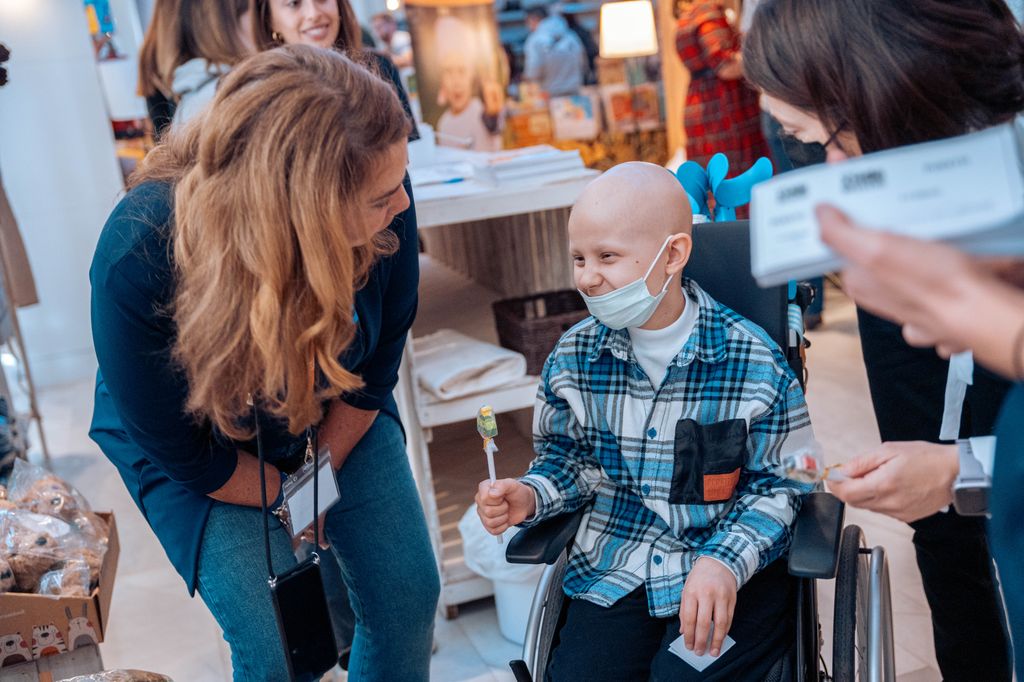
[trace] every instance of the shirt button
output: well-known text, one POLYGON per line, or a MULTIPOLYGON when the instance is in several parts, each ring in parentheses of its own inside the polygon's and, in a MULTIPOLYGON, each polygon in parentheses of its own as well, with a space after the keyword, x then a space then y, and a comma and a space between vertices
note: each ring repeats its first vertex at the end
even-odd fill
POLYGON ((650 438, 654 438, 657 436, 657 432, 655 428, 650 428, 647 433, 648 437, 650 438))
POLYGON ((660 555, 656 555, 653 557, 653 561, 656 565, 660 565, 662 562, 662 558, 660 555))
POLYGON ((643 495, 649 495, 650 493, 651 488, 648 484, 644 484, 641 489, 643 495))

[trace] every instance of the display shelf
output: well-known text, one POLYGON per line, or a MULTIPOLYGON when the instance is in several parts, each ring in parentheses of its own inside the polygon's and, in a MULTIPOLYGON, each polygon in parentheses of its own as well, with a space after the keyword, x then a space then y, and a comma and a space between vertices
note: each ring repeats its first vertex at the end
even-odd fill
MULTIPOLYGON (((457 605, 494 594, 491 581, 474 574, 465 564, 458 523, 473 502, 479 482, 487 478, 487 463, 474 422, 464 421, 434 429, 434 437, 430 445, 430 463, 432 468, 442 551, 443 600, 447 615, 455 615, 457 605)), ((534 456, 530 436, 521 434, 517 428, 517 420, 499 414, 499 451, 495 456, 496 475, 500 478, 515 477, 525 473, 534 456)))
POLYGON ((405 350, 395 394, 407 436, 410 465, 418 488, 441 575, 442 588, 439 609, 448 617, 456 616, 459 604, 492 594, 493 584, 466 569, 456 523, 472 502, 478 482, 484 478, 485 464, 474 422, 479 405, 494 404, 501 424, 499 476, 513 476, 525 471, 532 454, 530 417, 536 393, 528 380, 514 386, 469 397, 440 409, 416 386, 414 362, 415 338, 446 327, 490 343, 498 341, 491 305, 497 299, 572 287, 572 278, 565 229, 569 208, 596 172, 584 169, 571 180, 549 184, 539 179, 534 187, 508 186, 490 188, 485 192, 445 198, 423 191, 416 194, 419 231, 426 253, 421 255, 420 306, 410 343, 405 350), (450 419, 468 435, 464 443, 454 446, 431 444, 442 422, 450 419))
POLYGON ((526 183, 515 184, 461 197, 456 202, 446 197, 432 198, 430 187, 422 188, 418 193, 414 190, 417 197, 417 222, 420 230, 438 226, 489 219, 500 218, 561 208, 571 205, 590 181, 599 175, 599 171, 583 168, 573 177, 549 184, 533 185, 526 183))
MULTIPOLYGON (((510 477, 524 473, 533 456, 528 424, 536 392, 537 378, 527 377, 504 388, 450 401, 440 401, 414 385, 411 355, 407 349, 397 396, 408 436, 410 461, 418 485, 441 575, 442 591, 439 607, 448 618, 455 617, 459 604, 489 596, 494 592, 491 582, 473 573, 465 564, 458 522, 472 503, 479 482, 487 476, 486 461, 475 426, 476 411, 484 403, 494 406, 499 422, 499 453, 495 461, 499 477, 510 477)), ((490 305, 499 294, 457 273, 425 254, 420 254, 420 301, 411 347, 415 349, 415 338, 448 328, 490 343, 498 342, 490 305)))
POLYGON ((419 402, 421 427, 430 428, 450 424, 458 421, 474 419, 483 399, 498 414, 531 407, 536 396, 539 379, 534 376, 527 376, 507 386, 480 394, 452 400, 441 400, 424 393, 419 402))

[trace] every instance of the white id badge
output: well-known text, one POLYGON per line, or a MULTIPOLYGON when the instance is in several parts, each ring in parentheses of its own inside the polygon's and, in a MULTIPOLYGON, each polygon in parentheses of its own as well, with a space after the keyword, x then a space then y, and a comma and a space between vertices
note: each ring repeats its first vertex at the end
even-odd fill
MULTIPOLYGON (((314 507, 313 462, 305 462, 296 472, 284 479, 283 486, 284 505, 288 513, 288 529, 293 538, 298 536, 312 525, 314 520, 314 507)), ((326 447, 320 450, 318 468, 318 503, 317 508, 320 516, 339 500, 340 494, 334 469, 331 465, 330 449, 326 447)))

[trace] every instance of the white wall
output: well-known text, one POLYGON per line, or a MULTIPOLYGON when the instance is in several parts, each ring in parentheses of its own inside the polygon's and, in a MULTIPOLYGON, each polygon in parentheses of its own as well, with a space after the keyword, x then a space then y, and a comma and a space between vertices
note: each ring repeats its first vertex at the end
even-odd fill
POLYGON ((138 67, 138 55, 144 34, 140 18, 138 6, 134 0, 110 0, 111 13, 115 21, 115 31, 114 42, 123 59, 102 61, 97 65, 104 94, 110 116, 114 120, 126 120, 143 119, 148 116, 144 98, 137 95, 138 67))
POLYGON ((0 39, 11 47, 10 83, 0 90, 0 169, 29 254, 42 302, 19 312, 35 377, 39 385, 54 385, 89 376, 96 370, 90 330, 88 269, 99 232, 123 187, 82 4, 66 0, 1 0, 0 5, 0 39))

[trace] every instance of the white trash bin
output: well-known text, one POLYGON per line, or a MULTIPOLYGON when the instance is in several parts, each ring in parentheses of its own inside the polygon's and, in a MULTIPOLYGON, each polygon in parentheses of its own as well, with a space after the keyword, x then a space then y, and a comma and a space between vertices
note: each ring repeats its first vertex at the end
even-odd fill
POLYGON ((499 544, 496 538, 483 528, 474 503, 467 511, 459 522, 459 529, 463 542, 463 548, 466 565, 476 573, 491 580, 494 584, 495 602, 500 632, 507 639, 518 644, 523 644, 535 590, 544 569, 543 565, 510 564, 505 559, 506 545, 519 530, 511 527, 504 533, 504 543, 499 544))

